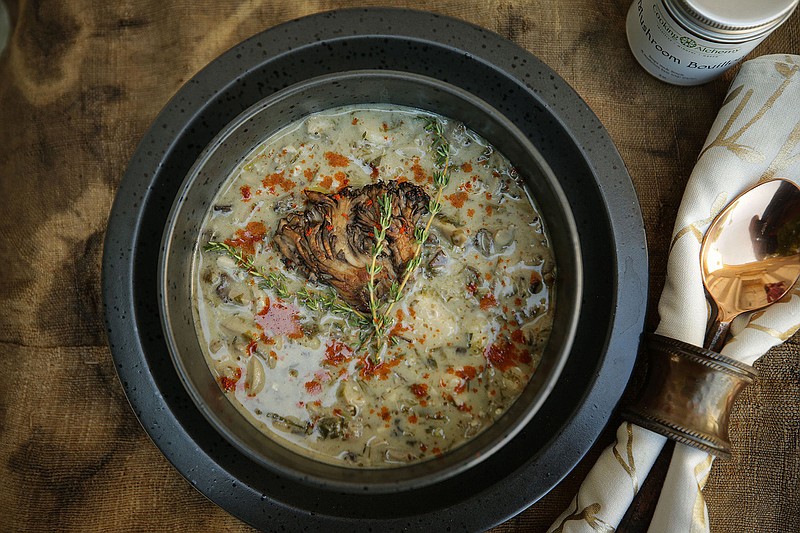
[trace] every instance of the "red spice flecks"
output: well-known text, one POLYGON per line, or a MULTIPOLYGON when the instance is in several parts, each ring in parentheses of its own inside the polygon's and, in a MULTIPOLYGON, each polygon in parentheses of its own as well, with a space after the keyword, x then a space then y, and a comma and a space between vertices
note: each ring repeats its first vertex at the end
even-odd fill
POLYGON ((407 417, 409 423, 415 424, 418 422, 418 418, 417 416, 412 414, 407 417))
POLYGON ((302 328, 298 319, 298 313, 295 307, 280 300, 272 303, 267 299, 265 306, 255 317, 256 324, 263 332, 269 332, 272 336, 279 335, 285 335, 293 339, 303 338, 302 328))
POLYGON ((324 175, 321 180, 320 185, 324 188, 330 190, 333 184, 333 177, 328 175, 324 175))
POLYGON ((377 167, 371 163, 370 162, 369 166, 371 170, 370 175, 370 176, 373 181, 379 178, 379 171, 378 167, 377 167))
POLYGON ((350 164, 350 160, 345 156, 334 152, 329 151, 324 153, 324 156, 328 162, 329 165, 333 167, 345 167, 350 164))
POLYGON ((333 411, 332 411, 335 416, 342 417, 343 415, 342 410, 339 408, 334 408, 333 411))
POLYGON ((493 208, 491 205, 487 205, 485 209, 488 216, 491 216, 493 213, 493 208))
POLYGON ((423 398, 427 396, 428 392, 428 384, 411 384, 410 388, 413 394, 419 398, 423 398))
POLYGON ((456 370, 455 373, 460 378, 469 380, 474 379, 477 375, 477 370, 474 366, 466 365, 460 370, 456 370))
POLYGON ((257 346, 257 342, 256 340, 252 340, 247 346, 246 348, 246 352, 248 356, 252 356, 253 354, 256 350, 257 346))
POLYGON ((433 453, 438 456, 441 455, 442 455, 442 453, 439 447, 434 447, 432 450, 433 453))
POLYGON ((263 241, 266 234, 266 227, 262 222, 254 221, 250 221, 244 229, 238 229, 235 234, 235 238, 223 241, 230 246, 239 248, 247 255, 255 255, 255 243, 263 241))
POLYGON ((414 174, 414 180, 418 183, 422 184, 428 182, 430 178, 429 177, 421 166, 418 162, 418 157, 413 160, 415 161, 411 168, 411 169, 414 174))
POLYGON ((473 167, 472 166, 469 162, 465 162, 460 167, 463 172, 468 173, 472 172, 473 171, 473 167))
POLYGON ((477 291, 477 287, 475 283, 471 283, 467 284, 466 288, 469 293, 474 295, 477 291))
POLYGON ((352 120, 351 124, 353 125, 357 125, 359 121, 358 122, 358 118, 354 117, 352 120))
POLYGON ((288 192, 297 185, 294 181, 284 178, 285 171, 280 171, 266 176, 262 181, 263 186, 269 190, 272 194, 276 194, 276 187, 281 187, 286 192, 288 192))
POLYGON ((322 385, 316 380, 312 380, 305 383, 304 386, 306 390, 309 394, 315 395, 322 392, 322 385))
POLYGON ((314 178, 316 173, 309 168, 306 168, 303 172, 304 177, 309 181, 312 181, 314 178))
POLYGON ((467 210, 467 214, 471 219, 474 216, 475 212, 475 210, 471 208, 467 210))
POLYGON ((513 341, 519 344, 525 344, 524 333, 519 329, 512 332, 511 337, 513 341))
POLYGON ((219 379, 220 386, 227 392, 231 392, 235 390, 237 383, 241 377, 242 373, 240 368, 236 368, 233 373, 233 377, 221 376, 219 379))
POLYGON ((428 449, 427 447, 424 443, 420 443, 419 447, 422 452, 428 451, 426 450, 428 449))
POLYGON ((387 421, 391 420, 391 414, 386 406, 382 406, 381 409, 380 414, 381 418, 385 421, 387 421))
POLYGON ((339 182, 338 188, 340 189, 346 187, 349 183, 349 179, 347 179, 347 175, 343 172, 339 171, 334 174, 333 178, 339 182))
POLYGON ((331 339, 329 343, 326 345, 325 356, 322 362, 324 365, 331 366, 338 366, 348 362, 352 359, 353 352, 349 346, 335 339, 331 339))
POLYGON ((389 333, 390 336, 397 336, 409 330, 410 328, 403 325, 404 314, 402 310, 398 309, 396 313, 396 318, 395 325, 391 329, 389 333))
POLYGON ((460 369, 448 369, 447 373, 454 374, 460 378, 464 381, 455 387, 454 390, 458 395, 468 389, 470 379, 471 380, 477 376, 477 370, 475 367, 467 365, 460 369))
POLYGON ((482 297, 480 301, 480 309, 484 310, 488 309, 492 307, 496 307, 498 304, 493 294, 492 293, 488 293, 482 297))
POLYGON ((505 341, 491 344, 484 352, 484 356, 492 366, 504 372, 521 363, 528 364, 532 361, 530 354, 525 350, 519 349, 512 343, 505 341))
POLYGON ((457 192, 446 197, 454 207, 459 208, 463 208, 464 204, 468 197, 468 194, 465 192, 457 192))
POLYGON ((242 200, 246 202, 250 200, 251 196, 251 190, 250 186, 246 185, 243 186, 239 188, 242 196, 242 200))
POLYGON ((369 356, 365 356, 360 359, 359 374, 363 379, 370 379, 376 375, 381 380, 387 380, 392 368, 400 363, 400 359, 396 359, 385 361, 375 365, 369 356))

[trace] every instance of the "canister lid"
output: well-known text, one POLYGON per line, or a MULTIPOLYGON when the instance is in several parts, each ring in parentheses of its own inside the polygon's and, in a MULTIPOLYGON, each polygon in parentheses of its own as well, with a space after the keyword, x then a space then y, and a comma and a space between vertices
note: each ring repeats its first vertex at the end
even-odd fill
POLYGON ((798 0, 675 0, 664 2, 665 6, 672 7, 671 13, 681 24, 703 36, 735 40, 745 40, 754 39, 772 31, 784 21, 798 5, 798 0))

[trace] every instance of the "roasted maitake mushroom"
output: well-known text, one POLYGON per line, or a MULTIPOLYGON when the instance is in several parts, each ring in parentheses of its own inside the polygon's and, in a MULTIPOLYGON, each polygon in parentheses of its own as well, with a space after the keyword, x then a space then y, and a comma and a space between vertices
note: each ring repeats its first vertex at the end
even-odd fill
POLYGON ((383 253, 378 257, 378 264, 382 267, 376 278, 376 291, 379 298, 387 293, 393 281, 402 277, 407 262, 413 258, 416 243, 414 234, 419 218, 428 211, 429 197, 422 188, 411 183, 390 181, 377 183, 358 188, 345 187, 333 195, 306 190, 306 206, 303 212, 293 213, 282 219, 274 237, 274 244, 283 255, 285 264, 290 268, 296 268, 312 281, 319 281, 333 286, 343 300, 360 311, 369 312, 368 279, 367 265, 371 262, 375 231, 380 219, 378 198, 385 194, 390 197, 392 208, 391 224, 386 233, 386 245, 383 253))

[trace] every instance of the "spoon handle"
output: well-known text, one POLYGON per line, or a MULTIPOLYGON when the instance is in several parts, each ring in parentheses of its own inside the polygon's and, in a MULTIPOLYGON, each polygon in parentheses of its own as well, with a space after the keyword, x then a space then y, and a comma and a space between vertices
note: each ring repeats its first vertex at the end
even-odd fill
POLYGON ((725 343, 731 325, 731 321, 722 321, 717 318, 715 318, 708 329, 704 343, 704 347, 712 351, 719 353, 725 343))

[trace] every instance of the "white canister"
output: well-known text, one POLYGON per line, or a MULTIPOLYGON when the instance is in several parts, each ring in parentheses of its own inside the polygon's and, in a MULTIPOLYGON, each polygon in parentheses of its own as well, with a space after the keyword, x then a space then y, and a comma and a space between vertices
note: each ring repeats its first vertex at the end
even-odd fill
POLYGON ((800 0, 635 0, 628 13, 626 27, 628 42, 635 58, 647 72, 663 81, 678 85, 698 85, 712 80, 737 63, 791 15, 800 0))

